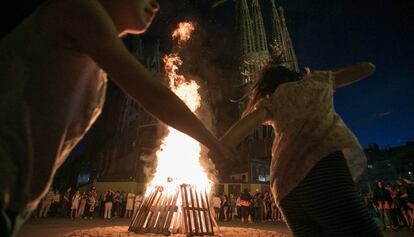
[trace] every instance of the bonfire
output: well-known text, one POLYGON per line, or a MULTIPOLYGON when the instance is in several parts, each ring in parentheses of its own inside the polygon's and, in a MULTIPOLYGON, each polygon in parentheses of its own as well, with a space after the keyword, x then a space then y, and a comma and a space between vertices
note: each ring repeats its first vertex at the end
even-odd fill
MULTIPOLYGON (((168 126, 168 134, 164 137, 160 147, 156 153, 157 165, 154 177, 147 186, 144 202, 132 221, 129 230, 138 233, 154 233, 167 235, 179 233, 184 233, 188 236, 201 235, 214 235, 214 229, 217 225, 210 211, 209 196, 212 184, 207 173, 200 163, 201 145, 191 137, 168 126)), ((163 57, 166 74, 169 80, 169 87, 179 98, 185 102, 192 112, 196 112, 200 105, 201 98, 198 92, 199 86, 195 81, 186 79, 184 75, 179 74, 178 71, 183 62, 180 57, 177 51, 163 57)), ((191 37, 191 33, 196 29, 191 22, 184 22, 179 24, 177 29, 172 33, 172 37, 178 40, 178 51, 191 37)))

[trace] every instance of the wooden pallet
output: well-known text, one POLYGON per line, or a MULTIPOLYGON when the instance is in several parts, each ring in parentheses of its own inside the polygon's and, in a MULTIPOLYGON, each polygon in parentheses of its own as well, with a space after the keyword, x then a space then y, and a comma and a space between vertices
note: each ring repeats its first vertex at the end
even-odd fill
POLYGON ((218 228, 217 224, 211 214, 209 201, 206 191, 197 191, 197 189, 190 185, 182 184, 173 195, 167 195, 159 185, 149 196, 145 198, 141 207, 133 218, 128 230, 139 234, 149 233, 162 234, 168 236, 172 234, 183 233, 190 236, 214 235, 214 226, 218 228), (181 208, 178 206, 179 196, 181 197, 181 208))

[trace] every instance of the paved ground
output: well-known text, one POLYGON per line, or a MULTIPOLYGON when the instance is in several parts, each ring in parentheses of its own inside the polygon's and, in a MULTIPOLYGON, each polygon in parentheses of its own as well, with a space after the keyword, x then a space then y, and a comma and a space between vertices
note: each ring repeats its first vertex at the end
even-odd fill
MULTIPOLYGON (((46 218, 44 219, 32 219, 27 222, 17 237, 59 237, 77 230, 84 230, 101 227, 102 228, 116 226, 129 226, 129 221, 125 219, 118 219, 106 220, 98 218, 91 220, 74 220, 59 218, 46 218)), ((274 231, 283 234, 289 235, 289 231, 285 225, 281 223, 268 222, 249 224, 242 224, 239 222, 219 222, 220 227, 237 227, 237 229, 242 228, 254 228, 266 231, 274 231)), ((414 233, 403 230, 397 232, 387 231, 385 233, 385 237, 413 237, 414 233)), ((246 229, 246 232, 251 230, 246 229)))

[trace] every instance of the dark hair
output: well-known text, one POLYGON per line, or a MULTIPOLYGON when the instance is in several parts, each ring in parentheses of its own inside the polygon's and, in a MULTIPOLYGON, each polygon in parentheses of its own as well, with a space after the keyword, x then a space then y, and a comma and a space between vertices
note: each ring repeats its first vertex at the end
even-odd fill
POLYGON ((381 189, 385 188, 385 186, 384 181, 380 180, 376 180, 376 186, 374 187, 379 188, 378 185, 381 184, 381 189))
POLYGON ((273 65, 269 65, 263 69, 255 83, 253 85, 250 91, 251 93, 249 102, 244 112, 243 111, 243 116, 244 116, 251 112, 256 104, 260 99, 271 95, 275 92, 279 85, 284 83, 297 81, 302 79, 304 77, 300 73, 293 71, 289 69, 284 66, 278 65, 277 66, 273 65))

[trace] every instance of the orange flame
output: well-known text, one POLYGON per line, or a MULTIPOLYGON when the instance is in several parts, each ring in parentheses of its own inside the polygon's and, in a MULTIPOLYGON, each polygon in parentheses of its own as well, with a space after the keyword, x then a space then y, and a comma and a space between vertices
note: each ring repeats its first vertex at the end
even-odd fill
POLYGON ((173 39, 177 39, 179 40, 179 44, 181 44, 189 40, 193 31, 195 30, 194 24, 191 22, 182 22, 178 24, 178 28, 173 31, 172 37, 173 39))
MULTIPOLYGON (((165 191, 171 195, 182 184, 187 184, 194 185, 197 189, 210 191, 211 182, 208 178, 207 174, 199 162, 201 148, 199 143, 192 138, 168 126, 168 135, 163 139, 162 144, 156 154, 158 162, 155 175, 147 189, 146 195, 149 195, 156 186, 163 186, 165 191)), ((188 80, 182 75, 177 72, 183 62, 177 53, 172 53, 163 58, 166 73, 169 79, 169 85, 171 89, 179 98, 183 100, 193 113, 200 107, 200 96, 198 92, 199 87, 195 81, 188 80)), ((187 22, 179 23, 179 27, 172 33, 173 38, 179 37, 179 42, 184 42, 189 39, 194 28, 193 24, 187 22)))

